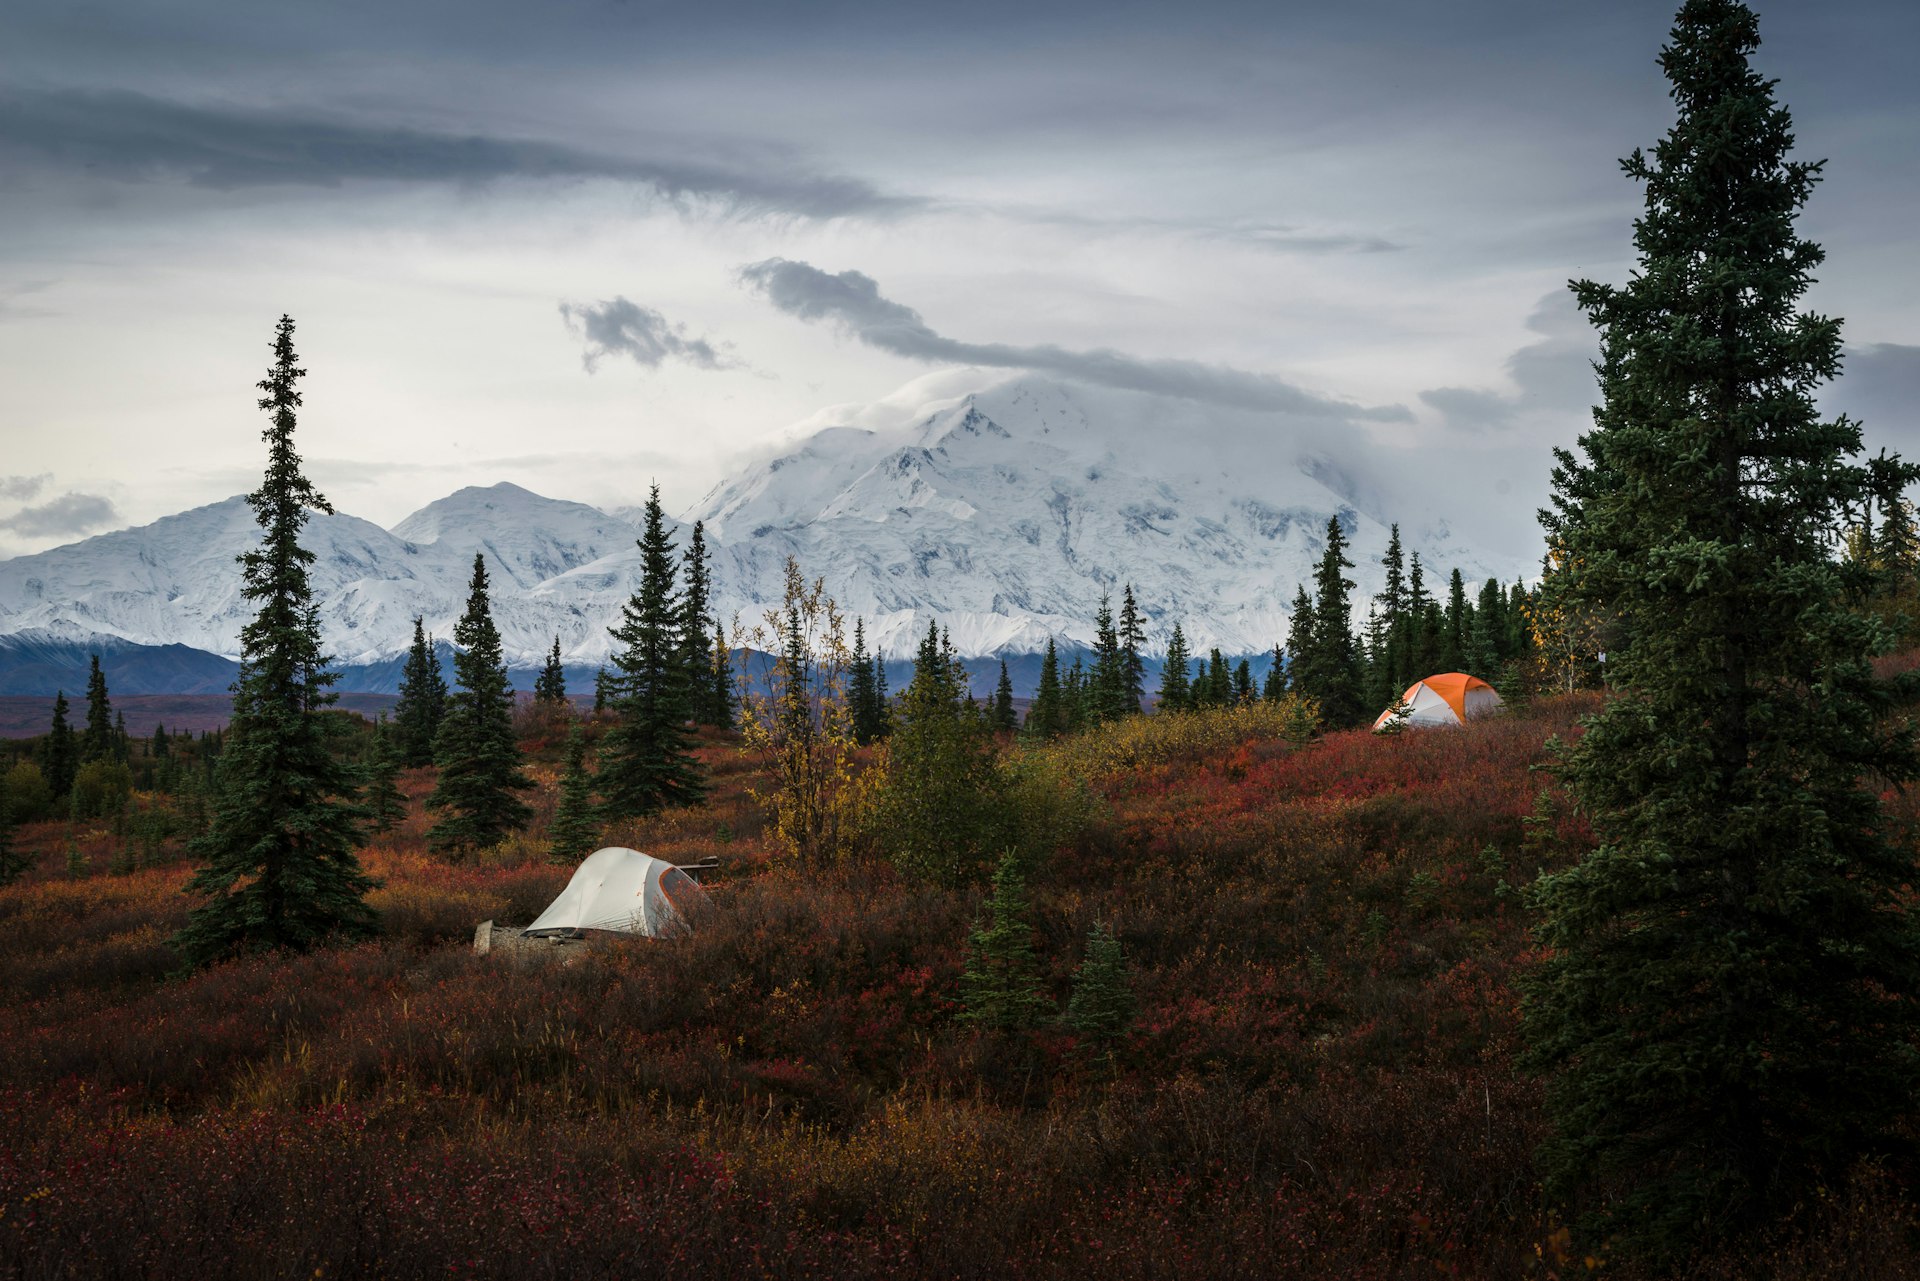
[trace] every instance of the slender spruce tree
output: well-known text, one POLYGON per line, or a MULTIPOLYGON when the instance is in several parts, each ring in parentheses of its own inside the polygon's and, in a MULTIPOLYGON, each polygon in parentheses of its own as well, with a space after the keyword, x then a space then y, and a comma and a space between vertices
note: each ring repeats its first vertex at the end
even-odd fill
POLYGON ((1303 586, 1297 585, 1295 598, 1292 603, 1285 648, 1287 661, 1287 688, 1295 692, 1309 696, 1315 696, 1315 691, 1309 687, 1310 675, 1315 663, 1314 650, 1316 626, 1316 617, 1312 601, 1303 586))
POLYGON ((560 782, 558 805, 548 831, 549 845, 548 862, 568 865, 578 862, 598 846, 601 822, 593 796, 594 780, 585 763, 586 744, 583 727, 575 722, 570 731, 566 746, 565 766, 560 782))
POLYGON ((403 764, 411 769, 431 765, 446 693, 430 638, 424 630, 423 619, 416 615, 411 648, 400 678, 398 700, 393 711, 394 730, 403 764))
POLYGON ((77 769, 77 742, 69 720, 69 705, 63 690, 56 694, 49 733, 42 747, 42 767, 54 800, 58 801, 70 794, 77 769))
POLYGON ((564 672, 561 660, 560 638, 556 634, 550 651, 540 673, 536 679, 534 690, 535 701, 551 705, 564 705, 567 699, 564 672))
POLYGON ((1034 700, 1029 707, 1025 722, 1026 732, 1034 737, 1046 739, 1058 736, 1067 729, 1068 715, 1065 703, 1066 692, 1063 688, 1059 666, 1057 648, 1053 638, 1049 637, 1034 700))
POLYGON ((853 733, 857 744, 865 745, 883 736, 883 709, 876 679, 876 658, 867 651, 863 620, 856 618, 853 645, 849 662, 847 697, 853 733))
POLYGON ((1012 732, 1018 729, 1018 719, 1014 704, 1014 692, 1007 665, 1003 657, 999 664, 999 674, 992 707, 991 723, 996 731, 1012 732))
POLYGON ((1920 948, 1911 899, 1912 847, 1889 837, 1880 791, 1920 772, 1910 737, 1868 661, 1885 634, 1855 607, 1873 571, 1836 559, 1835 532, 1869 498, 1898 494, 1920 470, 1887 458, 1861 463, 1858 425, 1819 417, 1813 392, 1839 370, 1840 323, 1797 308, 1823 253, 1794 230, 1821 166, 1792 158, 1789 115, 1749 59, 1759 43, 1756 15, 1735 0, 1687 0, 1661 55, 1678 118, 1650 156, 1635 152, 1623 169, 1645 187, 1645 211, 1634 226, 1639 263, 1624 287, 1578 281, 1573 292, 1602 336, 1601 401, 1578 458, 1561 452, 1547 533, 1567 550, 1565 594, 1615 620, 1606 663, 1613 696, 1561 759, 1565 778, 1599 841, 1580 863, 1536 883, 1544 959, 1524 992, 1532 1064, 1547 1070, 1554 1135, 1542 1154, 1552 1190, 1564 1196, 1589 1188, 1600 1225, 1621 1243, 1666 1258, 1777 1223, 1843 1182, 1854 1163, 1895 1147, 1913 1115, 1920 948))
POLYGON ((1320 702, 1322 722, 1337 727, 1351 725, 1361 718, 1363 706, 1361 695, 1362 673, 1358 646, 1352 629, 1350 593, 1356 584, 1343 574, 1354 565, 1346 556, 1346 534, 1337 515, 1329 518, 1323 555, 1315 577, 1313 628, 1308 667, 1303 676, 1309 691, 1320 702))
POLYGON ((429 848, 459 858, 470 852, 498 844, 531 821, 532 810, 516 793, 532 788, 513 729, 514 695, 504 658, 501 639, 491 616, 488 578, 482 553, 475 554, 466 609, 454 628, 456 689, 449 695, 436 742, 435 758, 440 772, 426 806, 445 815, 429 830, 429 848))
POLYGON ((1466 596, 1464 580, 1460 570, 1456 567, 1450 574, 1448 599, 1445 609, 1439 666, 1444 670, 1455 671, 1464 669, 1468 663, 1469 641, 1471 633, 1471 609, 1466 596))
MULTIPOLYGON (((716 622, 708 677, 709 705, 708 723, 721 730, 731 730, 734 726, 735 695, 733 677, 734 668, 731 654, 722 625, 716 622)), ((882 685, 881 704, 884 712, 884 690, 882 685)))
POLYGON ((1125 584, 1118 626, 1118 634, 1126 675, 1126 690, 1125 713, 1136 714, 1141 713, 1145 694, 1145 669, 1144 648, 1146 639, 1144 622, 1129 584, 1125 584))
POLYGON ((686 674, 687 697, 690 717, 701 724, 715 724, 715 702, 713 653, 716 624, 711 615, 711 555, 705 540, 703 522, 696 520, 682 563, 679 632, 680 655, 686 674))
POLYGON ((1124 643, 1112 611, 1109 597, 1103 594, 1096 614, 1094 662, 1088 680, 1088 702, 1091 719, 1102 721, 1118 720, 1131 712, 1135 705, 1131 689, 1131 672, 1124 643))
POLYGON ((1270 664, 1263 681, 1262 692, 1263 701, 1274 703, 1281 702, 1287 692, 1287 684, 1284 653, 1281 646, 1276 645, 1270 656, 1270 664))
POLYGON ((1176 622, 1171 633, 1163 665, 1161 683, 1158 695, 1157 710, 1162 712, 1183 711, 1191 708, 1190 655, 1181 625, 1176 622))
POLYGON ((173 944, 190 964, 201 964, 245 948, 308 948, 331 936, 360 936, 372 933, 377 921, 364 896, 377 884, 363 872, 354 852, 361 839, 354 771, 331 751, 321 711, 334 700, 309 578, 315 557, 298 539, 311 511, 333 511, 304 474, 292 440, 301 398, 292 319, 283 315, 275 328, 273 364, 261 384, 260 408, 269 412, 267 468, 261 486, 247 499, 263 532, 261 544, 240 557, 242 594, 258 611, 240 632, 241 658, 228 733, 224 736, 210 827, 188 847, 203 862, 185 888, 201 900, 173 944))
POLYGON ((681 633, 685 618, 675 580, 674 546, 668 534, 656 484, 647 498, 641 539, 641 580, 624 609, 621 626, 610 631, 618 646, 613 657, 617 678, 611 705, 616 722, 601 743, 598 787, 603 803, 602 819, 612 821, 651 814, 667 807, 698 804, 705 799, 704 772, 693 751, 691 695, 681 633))
POLYGON ((97 653, 90 656, 90 668, 87 691, 87 714, 84 732, 81 739, 79 758, 82 764, 117 758, 116 739, 107 683, 97 653))

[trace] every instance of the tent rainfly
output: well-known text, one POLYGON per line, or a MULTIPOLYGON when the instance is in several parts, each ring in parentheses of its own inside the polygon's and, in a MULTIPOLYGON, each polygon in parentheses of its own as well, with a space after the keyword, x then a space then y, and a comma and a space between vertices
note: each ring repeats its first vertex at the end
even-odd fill
POLYGON ((693 878, 676 866, 629 848, 608 846, 586 857, 558 898, 523 932, 526 937, 565 935, 589 929, 656 937, 685 927, 691 905, 703 892, 693 878))
POLYGON ((1390 707, 1381 713, 1372 726, 1375 733, 1397 728, 1424 728, 1462 725, 1468 720, 1489 714, 1501 706, 1503 700, 1487 682, 1465 673, 1454 672, 1430 676, 1411 685, 1401 696, 1398 705, 1400 715, 1395 717, 1396 707, 1390 707))

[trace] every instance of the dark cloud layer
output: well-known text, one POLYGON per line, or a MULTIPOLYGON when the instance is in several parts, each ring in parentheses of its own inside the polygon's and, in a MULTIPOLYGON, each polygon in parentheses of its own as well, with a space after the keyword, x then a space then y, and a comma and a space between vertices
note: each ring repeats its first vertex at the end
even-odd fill
POLYGON ((71 492, 40 505, 27 507, 10 516, 0 519, 0 529, 27 537, 77 535, 118 522, 119 515, 113 503, 105 497, 71 492))
POLYGON ((507 178, 608 178, 646 184, 671 200, 712 200, 743 211, 780 213, 817 218, 893 215, 916 206, 914 200, 884 194, 858 179, 771 167, 735 168, 676 158, 634 158, 595 153, 546 142, 379 126, 240 107, 202 107, 129 92, 31 91, 0 89, 0 148, 52 166, 125 181, 180 179, 215 190, 278 185, 331 187, 350 180, 410 182, 478 182, 507 178))
POLYGON ((932 363, 1027 369, 1047 372, 1106 387, 1156 394, 1244 409, 1343 421, 1406 421, 1411 415, 1402 405, 1365 406, 1321 396, 1271 376, 1186 360, 1142 359, 1111 350, 1071 350, 1052 345, 1023 346, 959 341, 937 333, 911 308, 882 296, 874 279, 851 269, 833 275, 804 262, 773 258, 742 267, 739 277, 781 311, 806 321, 829 321, 869 346, 910 359, 932 363))
POLYGON ((659 311, 633 303, 622 295, 593 304, 561 303, 559 310, 568 327, 586 342, 582 363, 590 374, 595 371, 600 360, 610 356, 624 356, 646 369, 656 369, 667 360, 677 360, 703 369, 716 370, 737 366, 722 343, 718 348, 706 338, 686 338, 685 327, 668 321, 659 311))
POLYGON ((0 500, 26 502, 36 497, 51 479, 49 472, 36 475, 16 475, 0 476, 0 500))

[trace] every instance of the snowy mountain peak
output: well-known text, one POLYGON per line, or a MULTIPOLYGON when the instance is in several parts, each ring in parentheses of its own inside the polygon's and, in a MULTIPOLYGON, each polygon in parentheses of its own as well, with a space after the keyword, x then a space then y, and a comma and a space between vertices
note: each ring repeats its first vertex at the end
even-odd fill
MULTIPOLYGON (((757 620, 780 596, 786 558, 824 580, 844 611, 864 617, 875 645, 889 657, 909 656, 931 619, 948 628, 963 656, 1041 650, 1049 638, 1087 645, 1100 599, 1131 584, 1157 649, 1177 620, 1193 646, 1244 654, 1267 650, 1283 636, 1295 586, 1310 580, 1331 517, 1351 534, 1361 592, 1374 591, 1387 534, 1363 470, 1312 441, 1293 439, 1264 416, 1000 371, 944 370, 871 404, 834 406, 781 433, 781 442, 719 486, 686 515, 704 521, 714 554, 715 612, 723 623, 757 620)), ((415 615, 443 638, 463 608, 474 552, 488 558, 495 615, 510 663, 537 666, 557 636, 568 662, 601 663, 610 651, 608 629, 639 582, 638 529, 627 508, 613 514, 506 483, 463 489, 424 507, 387 531, 350 515, 314 515, 305 533, 328 651, 341 663, 379 663, 405 651, 415 615)), ((244 499, 237 498, 0 565, 0 635, 111 636, 143 644, 178 643, 232 657, 247 614, 234 561, 259 535, 244 499)), ((1401 532, 1436 575, 1457 566, 1470 578, 1510 577, 1528 567, 1460 547, 1440 521, 1401 532)), ((688 529, 674 522, 671 535, 684 551, 688 529)))

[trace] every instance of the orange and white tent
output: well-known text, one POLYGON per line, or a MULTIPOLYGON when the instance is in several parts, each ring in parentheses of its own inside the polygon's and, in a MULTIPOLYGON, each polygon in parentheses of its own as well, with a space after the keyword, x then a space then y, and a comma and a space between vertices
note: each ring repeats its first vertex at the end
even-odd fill
POLYGON ((1411 685, 1401 696, 1398 704, 1383 711, 1372 726, 1375 732, 1398 728, 1422 728, 1463 725, 1466 721, 1491 713, 1502 705, 1501 697, 1487 682, 1465 673, 1451 672, 1428 677, 1411 685))

